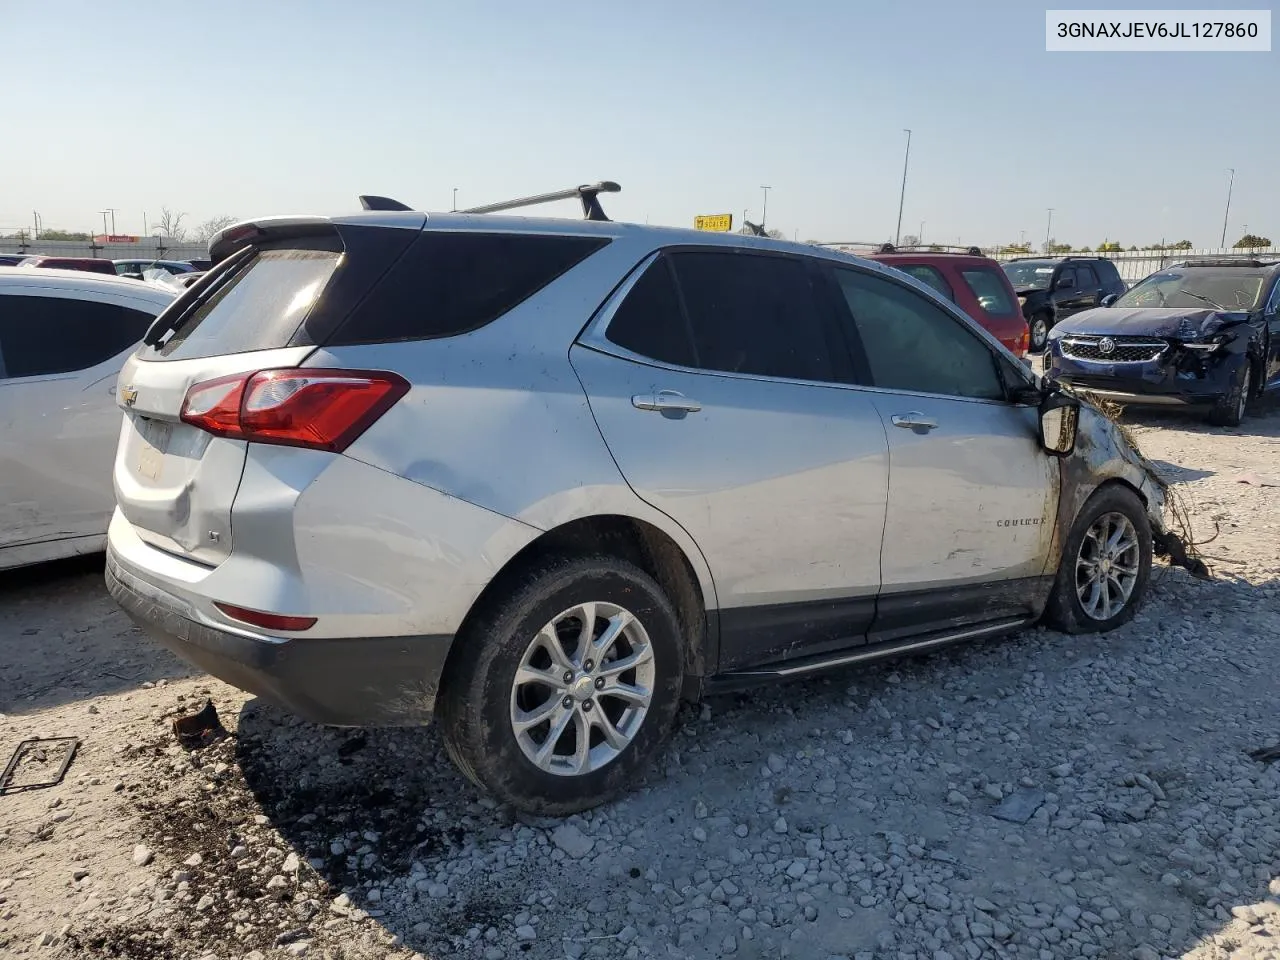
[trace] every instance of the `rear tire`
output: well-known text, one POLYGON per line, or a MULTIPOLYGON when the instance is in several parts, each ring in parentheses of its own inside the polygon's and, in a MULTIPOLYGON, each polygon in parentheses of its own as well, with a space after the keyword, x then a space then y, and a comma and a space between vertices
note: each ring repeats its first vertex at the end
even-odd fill
POLYGON ((476 616, 457 638, 458 652, 443 681, 438 708, 442 737, 451 759, 468 779, 501 801, 531 814, 558 816, 575 813, 605 802, 627 789, 660 750, 674 723, 683 676, 683 640, 676 612, 658 584, 638 567, 613 557, 548 560, 527 572, 476 616))
POLYGON ((1028 323, 1029 329, 1029 352, 1042 353, 1047 345, 1048 335, 1052 323, 1047 313, 1040 312, 1033 315, 1028 323))
POLYGON ((1145 507, 1139 498, 1128 487, 1112 484, 1098 490, 1088 499, 1078 515, 1065 544, 1057 576, 1044 616, 1045 625, 1069 634, 1098 633, 1109 631, 1129 621, 1143 601, 1149 583, 1152 552, 1152 534, 1145 507))
POLYGON ((1214 425, 1232 427, 1240 425, 1245 416, 1248 401, 1252 392, 1253 380, 1253 372, 1252 363, 1246 360, 1241 369, 1232 390, 1218 400, 1209 414, 1209 422, 1214 425))

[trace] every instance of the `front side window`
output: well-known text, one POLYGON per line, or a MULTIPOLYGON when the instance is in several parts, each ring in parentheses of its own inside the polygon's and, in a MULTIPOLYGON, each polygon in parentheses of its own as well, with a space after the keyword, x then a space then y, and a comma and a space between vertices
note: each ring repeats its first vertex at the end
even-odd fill
POLYGON ((0 376, 11 378, 56 375, 88 369, 125 352, 141 340, 154 318, 150 314, 118 305, 77 299, 9 294, 0 297, 0 376))
POLYGON ((961 270, 963 279, 975 296, 983 310, 990 316, 1008 316, 1021 315, 1009 294, 1004 277, 993 268, 974 267, 961 270))
POLYGON ((962 322, 912 290, 884 278, 854 270, 837 268, 835 274, 866 356, 874 386, 912 392, 995 400, 1004 398, 1005 393, 992 352, 981 339, 962 322))
POLYGON ((1076 266, 1077 283, 1080 288, 1086 290, 1096 290, 1099 286, 1098 278, 1090 266, 1084 264, 1080 264, 1076 266))

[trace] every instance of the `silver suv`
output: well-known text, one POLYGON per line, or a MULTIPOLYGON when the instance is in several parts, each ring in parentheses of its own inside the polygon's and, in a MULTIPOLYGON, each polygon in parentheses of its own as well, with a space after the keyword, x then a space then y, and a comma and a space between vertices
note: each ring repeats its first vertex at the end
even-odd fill
POLYGON ((230 227, 213 243, 214 268, 162 315, 120 375, 118 397, 126 415, 114 473, 118 507, 110 528, 107 583, 134 619, 189 662, 313 721, 337 725, 440 724, 450 755, 469 779, 515 807, 557 815, 586 808, 619 793, 658 752, 682 699, 743 682, 779 679, 1014 630, 1041 620, 1068 632, 1108 630, 1130 619, 1145 593, 1152 555, 1180 544, 1162 528, 1163 490, 1143 459, 1095 409, 1042 385, 998 342, 923 284, 869 261, 770 239, 618 224, 374 210, 343 218, 267 219, 230 227))

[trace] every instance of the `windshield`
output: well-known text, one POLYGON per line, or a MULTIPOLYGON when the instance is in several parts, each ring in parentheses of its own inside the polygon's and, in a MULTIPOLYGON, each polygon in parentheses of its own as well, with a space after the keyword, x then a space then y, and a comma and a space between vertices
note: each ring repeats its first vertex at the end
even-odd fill
POLYGON ((1149 276, 1119 298, 1115 303, 1116 307, 1187 308, 1221 309, 1231 311, 1251 311, 1258 307, 1264 283, 1263 272, 1256 268, 1187 268, 1166 270, 1149 276))
POLYGON ((1052 262, 1034 261, 1027 262, 1013 262, 1004 264, 1003 268, 1015 290, 1030 289, 1047 289, 1056 266, 1052 262))

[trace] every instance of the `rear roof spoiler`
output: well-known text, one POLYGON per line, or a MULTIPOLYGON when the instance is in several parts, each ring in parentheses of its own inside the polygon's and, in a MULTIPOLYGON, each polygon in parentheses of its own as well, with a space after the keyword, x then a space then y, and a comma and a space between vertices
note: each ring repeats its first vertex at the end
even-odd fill
MULTIPOLYGON (((575 198, 579 199, 582 205, 585 219, 593 221, 609 221, 598 199, 599 193, 620 193, 621 185, 611 181, 602 181, 594 184, 582 185, 564 190, 469 208, 458 212, 469 214, 493 213, 575 198)), ((376 195, 361 195, 359 199, 363 210, 371 211, 411 211, 411 207, 395 199, 376 195)))

